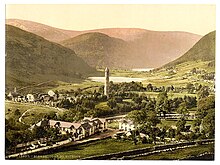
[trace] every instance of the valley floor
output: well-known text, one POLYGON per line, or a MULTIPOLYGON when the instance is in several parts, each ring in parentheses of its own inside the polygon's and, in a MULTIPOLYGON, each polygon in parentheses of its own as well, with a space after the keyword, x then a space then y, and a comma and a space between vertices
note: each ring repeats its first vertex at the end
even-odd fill
MULTIPOLYGON (((139 144, 135 145, 130 141, 121 141, 113 139, 103 139, 105 140, 92 141, 88 143, 84 144, 77 145, 71 146, 58 150, 53 153, 48 153, 37 155, 33 155, 28 158, 29 159, 43 159, 70 160, 80 159, 95 160, 100 156, 97 155, 103 155, 117 153, 122 153, 126 151, 131 151, 140 149, 149 148, 149 147, 153 149, 154 144, 139 144), (92 157, 95 156, 94 158, 92 157)), ((134 158, 129 158, 129 156, 121 157, 123 159, 146 160, 173 160, 192 159, 197 157, 202 154, 207 155, 205 154, 209 154, 214 155, 214 145, 215 144, 211 143, 210 144, 196 145, 179 147, 179 149, 170 148, 160 150, 156 149, 155 152, 146 152, 147 156, 136 156, 131 154, 130 156, 134 158)), ((114 159, 118 159, 113 157, 112 157, 114 159)))

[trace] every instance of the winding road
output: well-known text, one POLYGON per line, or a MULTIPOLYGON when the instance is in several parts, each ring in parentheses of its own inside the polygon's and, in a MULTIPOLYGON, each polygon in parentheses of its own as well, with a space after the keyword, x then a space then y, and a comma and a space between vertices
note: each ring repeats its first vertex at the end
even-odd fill
MULTIPOLYGON (((37 109, 37 107, 42 107, 51 109, 62 112, 66 109, 62 108, 60 108, 56 107, 58 108, 43 105, 37 105, 30 103, 20 103, 18 104, 23 104, 28 105, 35 106, 35 107, 28 109, 24 112, 22 114, 19 118, 18 121, 21 123, 25 124, 26 123, 22 122, 22 119, 26 113, 32 110, 37 109)), ((5 101, 8 102, 14 103, 16 102, 9 101, 5 101)))
POLYGON ((27 110, 19 117, 19 122, 23 123, 21 124, 25 124, 26 123, 22 122, 22 119, 24 115, 28 112, 33 109, 34 109, 36 108, 31 108, 27 110))

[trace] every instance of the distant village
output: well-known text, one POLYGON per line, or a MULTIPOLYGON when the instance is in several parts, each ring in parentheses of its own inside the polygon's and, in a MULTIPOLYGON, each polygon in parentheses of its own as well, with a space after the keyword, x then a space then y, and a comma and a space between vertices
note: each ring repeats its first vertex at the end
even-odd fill
MULTIPOLYGON (((173 92, 180 92, 197 93, 202 87, 204 91, 208 92, 212 92, 215 90, 208 87, 203 87, 201 85, 195 86, 193 84, 189 84, 185 87, 173 87, 172 85, 165 88, 164 86, 158 87, 148 84, 145 88, 141 83, 137 82, 113 84, 113 82, 109 82, 109 69, 105 68, 105 81, 103 91, 88 93, 82 93, 74 95, 70 95, 67 93, 59 93, 56 91, 50 90, 46 93, 29 93, 26 95, 20 95, 15 86, 14 92, 10 92, 5 96, 6 101, 10 101, 24 103, 40 105, 65 110, 72 106, 76 106, 78 104, 87 106, 90 110, 94 109, 94 100, 101 102, 107 102, 112 109, 116 109, 118 103, 123 103, 122 98, 132 99, 135 102, 136 106, 128 105, 125 106, 125 112, 130 112, 143 109, 153 109, 152 122, 150 125, 155 125, 149 128, 154 129, 147 133, 141 132, 138 133, 144 144, 143 139, 150 142, 150 139, 155 138, 152 141, 161 143, 164 138, 168 141, 170 141, 176 136, 175 132, 180 129, 176 126, 172 126, 166 130, 155 127, 163 119, 177 120, 181 122, 186 122, 181 119, 193 120, 196 119, 195 112, 188 112, 183 108, 180 113, 171 113, 160 108, 163 106, 166 108, 172 105, 174 105, 175 112, 183 101, 188 104, 187 107, 196 107, 197 102, 195 97, 187 96, 183 98, 175 99, 167 101, 168 97, 166 92, 172 91, 173 92), (138 91, 162 92, 161 97, 164 99, 157 113, 155 112, 157 102, 160 102, 154 98, 148 98, 144 96, 140 96, 137 94, 125 92, 130 90, 133 91, 138 91), (164 134, 172 134, 166 138, 164 134)), ((88 117, 83 116, 83 119, 71 122, 58 120, 47 118, 42 118, 39 122, 35 123, 27 128, 32 132, 36 132, 36 136, 40 134, 37 141, 33 141, 19 144, 16 144, 16 152, 35 151, 35 149, 40 148, 47 147, 51 140, 56 142, 56 144, 52 144, 52 147, 64 145, 64 141, 67 140, 65 144, 72 142, 90 138, 94 135, 104 135, 106 131, 113 129, 107 126, 112 122, 117 122, 118 125, 111 137, 117 139, 132 138, 136 144, 134 134, 140 125, 122 115, 119 116, 113 114, 112 118, 107 116, 113 112, 111 109, 111 113, 102 114, 106 117, 95 117, 92 115, 88 117)), ((195 132, 189 124, 183 123, 179 135, 187 137, 194 132, 195 132)), ((200 70, 196 69, 187 74, 200 74, 200 70)), ((214 81, 214 76, 212 74, 206 75, 210 81, 214 81)), ((201 124, 199 130, 202 130, 201 124)), ((147 116, 143 117, 147 119, 147 116)))

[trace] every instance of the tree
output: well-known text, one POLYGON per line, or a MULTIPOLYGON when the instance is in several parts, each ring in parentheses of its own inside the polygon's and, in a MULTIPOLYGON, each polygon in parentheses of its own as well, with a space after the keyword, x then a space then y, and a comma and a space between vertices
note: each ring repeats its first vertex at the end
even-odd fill
POLYGON ((197 110, 197 114, 199 118, 203 118, 207 115, 208 111, 208 110, 216 108, 215 107, 215 97, 213 96, 208 96, 210 97, 203 98, 198 101, 198 105, 197 108, 198 106, 197 110))
POLYGON ((193 126, 196 133, 198 133, 200 128, 200 123, 201 125, 202 119, 200 118, 195 118, 197 119, 193 120, 193 126))
POLYGON ((147 88, 147 91, 153 91, 153 87, 152 84, 149 83, 146 88, 147 88))
POLYGON ((21 133, 18 131, 12 130, 8 130, 10 131, 6 132, 6 139, 7 143, 8 147, 7 145, 8 149, 7 147, 6 150, 10 150, 14 149, 15 153, 16 152, 16 148, 17 144, 21 143, 23 141, 23 137, 21 133))
POLYGON ((115 107, 116 107, 117 103, 115 99, 116 98, 112 98, 108 100, 107 104, 111 109, 115 107))
POLYGON ((134 122, 136 124, 141 124, 146 122, 146 113, 144 111, 140 110, 135 110, 130 112, 129 112, 126 117, 127 118, 134 122))
POLYGON ((191 132, 188 137, 189 140, 192 141, 196 139, 197 137, 195 133, 196 132, 191 132))
POLYGON ((177 132, 177 135, 175 137, 177 141, 181 141, 180 140, 185 138, 183 134, 177 132))
POLYGON ((155 109, 155 103, 154 105, 153 101, 150 100, 146 103, 145 108, 147 111, 154 111, 155 109))
POLYGON ((184 132, 185 131, 185 127, 186 121, 184 118, 181 118, 181 119, 177 121, 176 125, 177 129, 177 132, 184 132))
POLYGON ((196 74, 196 70, 197 72, 196 68, 193 68, 191 71, 191 73, 196 74))
POLYGON ((50 113, 46 114, 44 118, 51 119, 55 119, 56 121, 57 117, 56 112, 52 111, 53 112, 48 112, 50 113))
POLYGON ((186 106, 186 102, 182 102, 179 106, 179 109, 178 107, 177 111, 179 114, 183 114, 184 116, 188 114, 189 113, 187 107, 186 106))
POLYGON ((52 138, 53 140, 57 140, 59 138, 60 132, 58 128, 49 128, 47 131, 47 136, 48 138, 52 138))
POLYGON ((185 103, 186 101, 186 105, 187 109, 189 109, 197 106, 197 102, 196 97, 193 97, 187 96, 185 97, 184 98, 185 103))
POLYGON ((153 127, 157 127, 155 126, 161 122, 159 118, 157 117, 157 113, 154 111, 149 111, 147 114, 147 118, 146 119, 147 123, 153 127))
POLYGON ((68 100, 70 99, 65 99, 61 100, 61 101, 58 106, 63 108, 67 108, 68 109, 73 107, 75 105, 73 103, 68 100))
POLYGON ((202 127, 206 136, 206 137, 213 138, 215 133, 215 111, 216 110, 213 109, 209 110, 208 114, 205 116, 202 122, 202 127))
POLYGON ((16 109, 14 113, 15 116, 20 116, 21 114, 19 109, 16 109))
POLYGON ((189 83, 186 85, 186 89, 188 89, 188 93, 193 93, 193 91, 195 88, 193 84, 189 83))
POLYGON ((160 135, 159 135, 162 141, 164 141, 165 144, 164 138, 165 140, 166 133, 166 129, 164 128, 163 127, 160 131, 160 135))
POLYGON ((198 95, 198 99, 200 99, 208 97, 209 95, 208 87, 206 86, 204 86, 199 90, 198 95))
POLYGON ((176 129, 170 128, 168 130, 168 135, 167 136, 172 139, 173 138, 175 138, 176 131, 174 130, 176 129))
POLYGON ((32 131, 34 137, 38 139, 46 136, 47 134, 46 130, 41 126, 37 127, 39 126, 34 127, 34 129, 32 131))
POLYGON ((146 144, 147 143, 147 139, 148 138, 144 137, 142 139, 142 144, 146 144))
POLYGON ((92 109, 96 108, 95 107, 95 105, 94 101, 88 99, 84 99, 86 100, 83 100, 82 104, 83 106, 84 107, 92 109))
POLYGON ((162 92, 158 94, 156 104, 156 110, 158 114, 159 112, 160 116, 162 112, 165 118, 166 113, 169 113, 171 109, 170 104, 168 100, 168 97, 167 92, 162 92))
POLYGON ((135 103, 140 105, 142 102, 142 98, 138 96, 134 97, 133 97, 132 101, 133 100, 135 103))
POLYGON ((149 135, 152 139, 154 143, 155 145, 156 143, 156 138, 159 134, 160 132, 159 128, 155 127, 153 127, 153 129, 152 127, 149 135))

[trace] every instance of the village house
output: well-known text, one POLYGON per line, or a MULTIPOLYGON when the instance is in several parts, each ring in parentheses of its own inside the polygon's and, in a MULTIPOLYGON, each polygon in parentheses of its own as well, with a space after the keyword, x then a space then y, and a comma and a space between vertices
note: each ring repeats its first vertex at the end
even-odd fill
POLYGON ((94 119, 89 118, 85 118, 81 123, 71 122, 60 121, 43 119, 41 121, 34 125, 32 125, 30 129, 32 129, 36 126, 41 126, 45 128, 58 128, 61 134, 65 134, 69 133, 72 134, 72 138, 73 138, 76 140, 82 139, 83 138, 88 137, 98 132, 102 132, 106 130, 107 130, 107 123, 105 119, 94 118, 94 119))
POLYGON ((107 130, 107 120, 103 118, 92 118, 84 117, 83 122, 87 122, 91 124, 89 125, 92 125, 94 129, 94 132, 102 132, 106 130, 107 130))
POLYGON ((130 120, 121 119, 120 121, 119 119, 119 130, 127 131, 131 131, 136 129, 137 128, 134 123, 130 120))
POLYGON ((19 101, 18 97, 19 98, 21 98, 20 94, 17 93, 17 90, 15 86, 14 91, 10 92, 9 93, 7 96, 9 100, 15 101, 19 101))
POLYGON ((49 122, 48 124, 50 128, 59 128, 59 129, 62 135, 63 134, 72 133, 72 134, 76 133, 77 129, 79 128, 81 124, 79 123, 66 122, 62 121, 49 120, 48 122, 49 122))
POLYGON ((27 96, 27 101, 30 102, 34 102, 35 100, 35 96, 32 94, 27 94, 26 98, 27 96))
POLYGON ((58 100, 58 94, 57 94, 51 90, 49 90, 48 92, 48 96, 49 95, 51 100, 56 101, 58 100))
POLYGON ((54 97, 55 95, 55 94, 51 89, 50 91, 49 89, 48 94, 50 97, 54 97))

